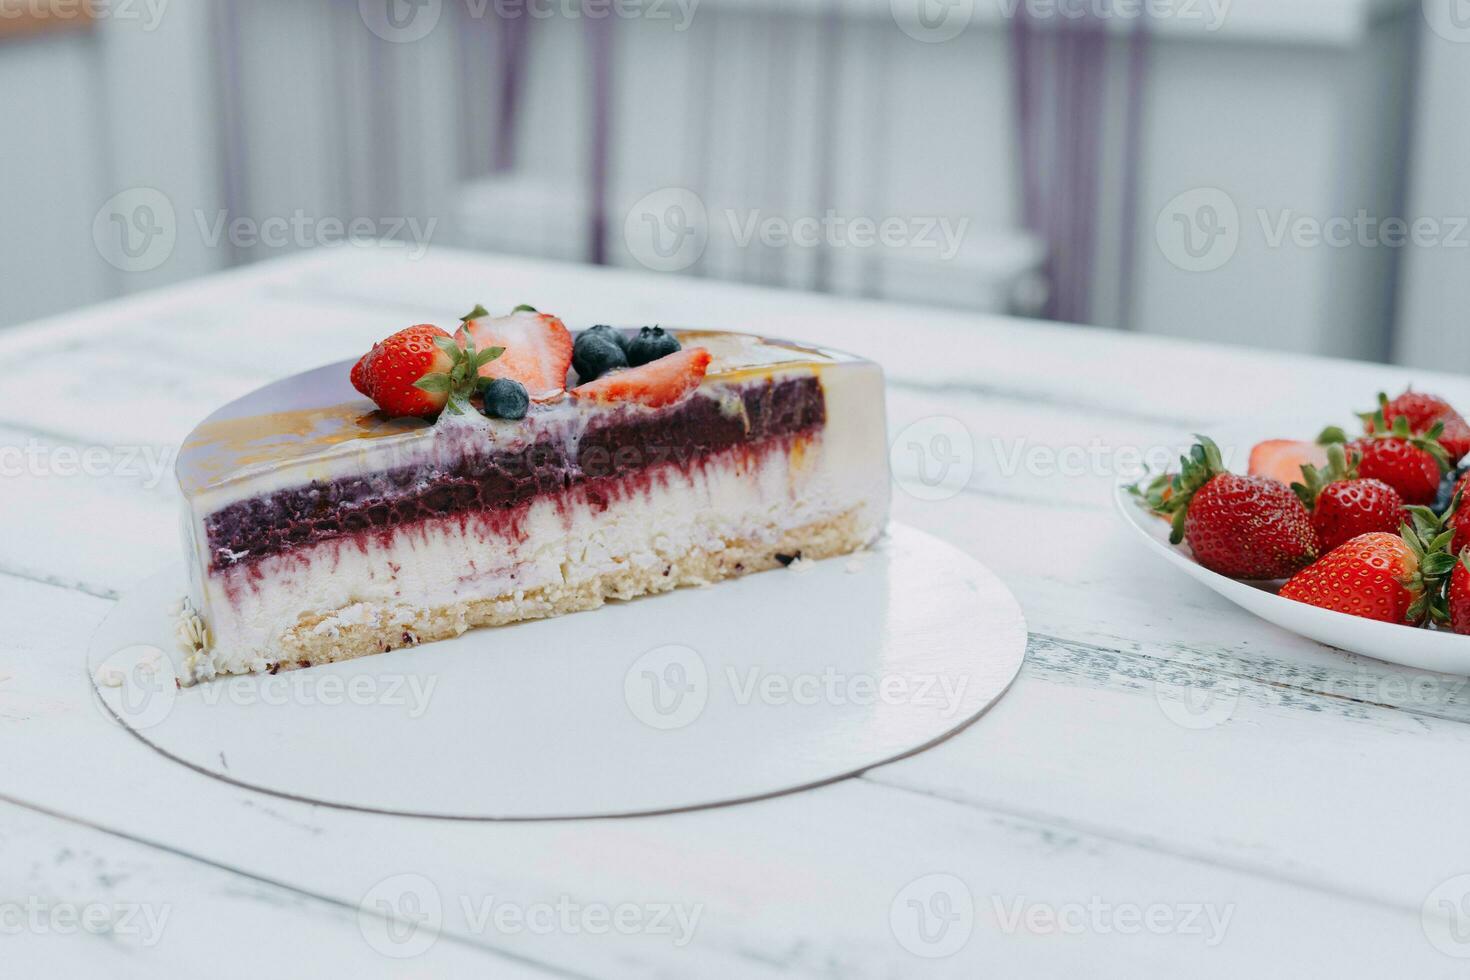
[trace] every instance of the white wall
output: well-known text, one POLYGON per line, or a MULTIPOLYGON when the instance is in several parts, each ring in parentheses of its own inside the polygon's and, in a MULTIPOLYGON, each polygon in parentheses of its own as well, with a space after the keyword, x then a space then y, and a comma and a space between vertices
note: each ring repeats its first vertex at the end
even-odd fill
MULTIPOLYGON (((156 31, 103 20, 92 33, 0 42, 0 87, 28 96, 0 101, 0 217, 0 324, 280 253, 278 248, 209 243, 198 227, 228 205, 255 221, 281 216, 437 219, 434 241, 451 241, 460 183, 486 172, 494 122, 495 23, 467 18, 454 0, 432 34, 413 44, 387 44, 365 30, 354 4, 273 0, 234 4, 242 46, 234 72, 215 61, 216 0, 171 3, 156 31), (178 212, 178 241, 166 263, 148 272, 121 272, 102 259, 92 241, 92 219, 111 194, 142 184, 165 192, 178 212)), ((1406 107, 1400 85, 1419 9, 1411 0, 1235 0, 1226 28, 1213 35, 1165 24, 1152 49, 1132 304, 1116 293, 1121 239, 1119 148, 1111 143, 1102 170, 1095 321, 1162 334, 1370 357, 1388 354, 1391 250, 1272 247, 1262 242, 1257 210, 1329 217, 1366 209, 1392 214, 1403 150, 1395 128, 1406 107), (1225 267, 1201 274, 1172 265, 1154 235, 1154 220, 1172 196, 1194 187, 1222 187, 1240 204, 1242 243, 1225 267)), ((1018 218, 1007 25, 982 1, 973 24, 954 41, 926 45, 897 31, 885 3, 851 1, 832 49, 817 4, 760 5, 749 0, 703 0, 685 33, 666 20, 618 20, 613 179, 618 196, 674 185, 704 187, 712 205, 802 215, 830 205, 870 216, 932 214, 969 219, 977 232, 1015 230, 1018 218), (833 56, 835 118, 825 127, 819 78, 833 56)), ((536 20, 518 151, 519 171, 585 190, 587 101, 585 21, 536 20)), ((1470 46, 1427 36, 1411 214, 1470 212, 1460 165, 1470 148, 1470 123, 1461 105, 1470 75, 1470 46)), ((1409 360, 1470 362, 1470 339, 1444 327, 1470 298, 1463 252, 1407 253, 1400 307, 1406 326, 1392 353, 1409 360)), ((696 272, 802 287, 816 283, 812 254, 715 242, 696 272)), ((1109 78, 1109 132, 1121 127, 1121 76, 1109 78)))

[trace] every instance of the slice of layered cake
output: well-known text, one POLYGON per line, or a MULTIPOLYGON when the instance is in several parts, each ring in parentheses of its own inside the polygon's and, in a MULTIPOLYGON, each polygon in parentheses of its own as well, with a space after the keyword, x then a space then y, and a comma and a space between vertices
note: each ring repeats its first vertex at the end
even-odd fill
POLYGON ((225 673, 280 670, 338 661, 459 635, 468 629, 591 609, 603 604, 854 551, 872 542, 887 522, 889 485, 881 371, 874 363, 839 353, 731 332, 593 327, 574 338, 556 318, 527 309, 494 319, 478 307, 452 335, 428 324, 398 332, 355 363, 332 365, 273 384, 220 409, 187 437, 178 464, 191 578, 186 683, 225 673))

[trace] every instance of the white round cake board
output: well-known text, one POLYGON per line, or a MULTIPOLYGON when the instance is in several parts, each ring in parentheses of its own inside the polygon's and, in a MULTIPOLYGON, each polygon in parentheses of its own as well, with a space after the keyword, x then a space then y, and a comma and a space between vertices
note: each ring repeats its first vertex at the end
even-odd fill
POLYGON ((1022 612, 1008 589, 982 564, 928 534, 896 524, 874 551, 603 607, 595 611, 467 633, 457 639, 309 669, 220 679, 180 690, 173 683, 174 616, 185 576, 177 567, 155 576, 123 598, 94 635, 87 663, 102 702, 116 719, 161 753, 204 773, 261 791, 333 806, 409 815, 470 819, 536 819, 624 816, 730 804, 820 785, 920 751, 966 727, 1005 691, 1023 662, 1027 636, 1022 612))

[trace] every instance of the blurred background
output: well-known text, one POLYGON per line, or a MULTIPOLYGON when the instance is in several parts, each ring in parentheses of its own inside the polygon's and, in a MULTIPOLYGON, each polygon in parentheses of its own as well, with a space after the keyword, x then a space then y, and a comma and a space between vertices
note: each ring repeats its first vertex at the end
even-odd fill
POLYGON ((305 249, 383 238, 411 252, 458 247, 1084 323, 1106 328, 1453 369, 1470 369, 1470 111, 1470 0, 249 0, 0 0, 0 327, 305 249))

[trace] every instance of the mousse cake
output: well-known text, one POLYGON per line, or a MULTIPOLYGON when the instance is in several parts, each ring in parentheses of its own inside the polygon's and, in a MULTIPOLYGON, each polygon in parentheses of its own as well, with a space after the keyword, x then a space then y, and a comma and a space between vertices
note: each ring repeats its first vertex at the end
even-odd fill
POLYGON ((178 458, 190 587, 181 633, 186 639, 185 684, 226 674, 284 670, 338 661, 460 635, 469 629, 592 609, 599 605, 860 550, 875 540, 887 522, 889 491, 882 373, 875 363, 834 351, 725 331, 592 328, 574 336, 556 318, 527 308, 496 318, 477 307, 453 334, 425 325, 398 332, 357 361, 326 366, 267 386, 218 410, 189 435, 178 458))

